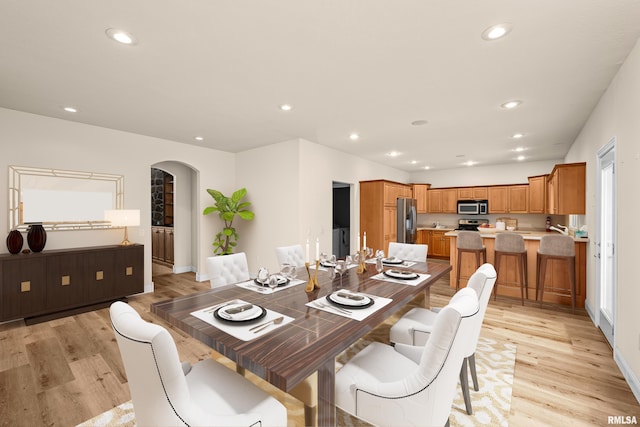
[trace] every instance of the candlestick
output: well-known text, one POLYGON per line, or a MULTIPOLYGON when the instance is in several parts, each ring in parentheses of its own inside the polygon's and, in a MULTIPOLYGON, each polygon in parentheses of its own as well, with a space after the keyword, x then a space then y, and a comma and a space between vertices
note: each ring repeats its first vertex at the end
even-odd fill
POLYGON ((364 232, 363 243, 363 248, 365 249, 367 248, 366 235, 366 231, 364 232))
POLYGON ((309 240, 307 237, 306 243, 306 247, 305 262, 308 263, 309 263, 309 240))

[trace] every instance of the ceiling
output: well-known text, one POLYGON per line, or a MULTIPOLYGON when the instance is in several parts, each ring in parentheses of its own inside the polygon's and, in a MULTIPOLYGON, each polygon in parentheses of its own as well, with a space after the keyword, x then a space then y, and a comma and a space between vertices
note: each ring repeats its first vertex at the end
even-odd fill
POLYGON ((485 165, 514 162, 519 154, 527 161, 562 159, 640 35, 640 0, 439 0, 259 0, 191 1, 141 0, 88 1, 84 0, 0 0, 0 106, 17 110, 233 152, 237 152, 298 137, 406 171, 455 168, 470 160, 485 165), (484 41, 480 34, 491 25, 507 22, 513 27, 506 38, 484 41), (138 43, 130 47, 114 42, 104 34, 109 27, 125 30, 133 34, 138 43), (502 103, 515 99, 523 101, 520 107, 509 111, 500 107, 502 103), (64 112, 65 105, 78 108, 77 114, 64 112), (292 111, 279 110, 281 104, 291 104, 292 111), (348 137, 354 131, 361 136, 354 142, 348 137), (514 133, 524 133, 524 138, 512 139, 514 133), (386 155, 393 150, 401 154, 395 157, 386 155), (421 119, 428 124, 411 125, 421 119))

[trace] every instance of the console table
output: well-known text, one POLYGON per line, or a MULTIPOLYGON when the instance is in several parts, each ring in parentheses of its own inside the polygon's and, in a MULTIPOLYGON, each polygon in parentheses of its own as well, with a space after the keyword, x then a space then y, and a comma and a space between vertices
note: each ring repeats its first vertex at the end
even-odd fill
POLYGON ((27 324, 43 321, 91 310, 130 295, 143 292, 144 288, 144 246, 136 244, 129 246, 108 246, 54 250, 37 253, 0 255, 0 322, 23 318, 27 324))

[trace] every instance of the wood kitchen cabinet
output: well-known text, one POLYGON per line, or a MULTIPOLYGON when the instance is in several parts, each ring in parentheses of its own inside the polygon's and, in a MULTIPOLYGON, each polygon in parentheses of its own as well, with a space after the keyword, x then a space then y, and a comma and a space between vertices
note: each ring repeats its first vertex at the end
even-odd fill
POLYGON ((488 187, 463 187, 457 189, 457 196, 458 200, 488 200, 488 187))
POLYGON ((372 181, 360 181, 360 235, 367 232, 367 245, 375 250, 381 249, 388 253, 388 243, 396 241, 396 232, 397 198, 407 197, 411 198, 413 194, 412 186, 394 182, 382 180, 376 180, 372 181))
POLYGON ((507 186, 494 186, 488 188, 488 206, 490 214, 499 213, 508 213, 508 191, 507 186))
POLYGON ((498 186, 489 187, 488 192, 489 213, 493 214, 500 213, 528 213, 528 187, 527 183, 522 185, 498 186))
POLYGON ((413 187, 413 197, 417 202, 417 213, 429 213, 428 206, 428 195, 429 184, 413 184, 412 189, 413 187))
POLYGON ((174 236, 173 227, 154 227, 152 229, 152 260, 158 261, 170 264, 173 264, 174 260, 174 236))
POLYGON ((431 233, 430 244, 428 250, 428 255, 431 255, 432 257, 445 258, 449 258, 450 254, 450 238, 445 236, 446 231, 432 230, 431 233))
POLYGON ((432 213, 457 213, 457 188, 444 188, 440 189, 428 190, 429 212, 432 213))
POLYGON ((586 163, 574 163, 570 164, 560 164, 555 166, 547 181, 547 213, 560 215, 577 214, 585 214, 586 190, 586 163))
POLYGON ((35 318, 46 320, 92 309, 97 305, 144 291, 144 245, 110 246, 47 251, 36 253, 9 255, 0 255, 0 321, 6 321, 22 318, 28 319, 27 323, 33 323, 35 318))
POLYGON ((540 175, 542 176, 529 177, 529 213, 533 213, 542 214, 547 213, 546 207, 547 189, 547 179, 548 175, 540 175))

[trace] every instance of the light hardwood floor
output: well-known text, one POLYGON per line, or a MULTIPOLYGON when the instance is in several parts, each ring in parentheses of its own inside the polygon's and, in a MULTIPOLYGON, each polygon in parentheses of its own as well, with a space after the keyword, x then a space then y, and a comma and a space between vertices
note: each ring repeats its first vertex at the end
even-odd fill
MULTIPOLYGON (((640 407, 613 360, 611 348, 581 309, 574 315, 564 308, 548 306, 542 309, 532 303, 522 307, 519 300, 499 297, 497 301, 491 300, 486 314, 482 335, 517 344, 517 353, 509 425, 591 426, 606 425, 608 416, 633 415, 640 421, 640 407)), ((20 321, 0 325, 0 426, 73 426, 130 399, 126 378, 108 316, 108 308, 30 326, 20 321)), ((129 302, 149 321, 164 324, 148 312, 150 303, 209 288, 208 282, 198 283, 192 273, 175 275, 164 269, 154 267, 155 292, 130 298, 129 302)), ((171 330, 182 359, 194 362, 210 356, 210 349, 179 331, 171 330)), ((269 391, 288 407, 290 427, 303 425, 303 407, 294 399, 249 374, 249 378, 269 391)), ((435 306, 445 305, 453 293, 445 276, 432 289, 431 303, 435 306)), ((388 324, 379 328, 376 335, 384 337, 388 328, 388 324)), ((223 363, 232 368, 226 359, 216 356, 223 363)), ((422 304, 418 298, 413 304, 422 304)))

